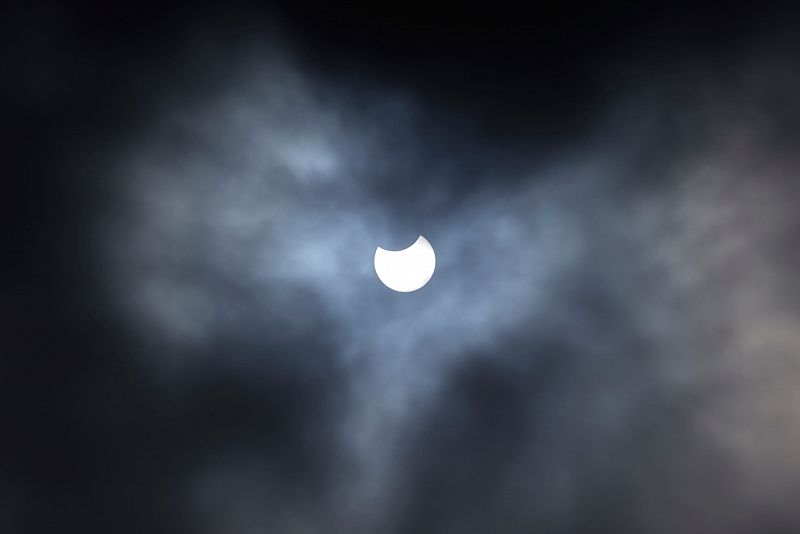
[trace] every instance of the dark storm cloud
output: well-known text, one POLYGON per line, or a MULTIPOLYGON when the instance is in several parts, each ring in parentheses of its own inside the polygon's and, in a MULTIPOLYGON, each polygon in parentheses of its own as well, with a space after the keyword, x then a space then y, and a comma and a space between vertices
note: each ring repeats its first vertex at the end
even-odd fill
MULTIPOLYGON (((800 84, 784 35, 755 31, 726 53, 689 41, 698 54, 613 55, 614 44, 588 55, 570 47, 561 60, 576 59, 566 73, 540 49, 578 35, 566 23, 495 67, 492 54, 456 61, 451 71, 438 72, 446 46, 433 33, 409 38, 413 46, 437 44, 416 70, 378 42, 375 50, 327 50, 328 29, 305 41, 300 27, 261 22, 230 32, 192 24, 176 38, 157 33, 151 50, 169 52, 148 62, 96 58, 115 93, 134 110, 111 112, 111 96, 91 118, 113 137, 81 135, 56 175, 85 214, 59 237, 81 261, 58 275, 57 290, 32 293, 55 304, 47 317, 60 326, 35 344, 39 353, 63 356, 47 379, 31 390, 13 389, 16 401, 36 413, 34 460, 25 460, 25 438, 11 446, 22 461, 2 471, 0 522, 26 519, 33 530, 246 532, 781 532, 796 529, 800 450, 798 379, 798 240, 796 135, 800 84), (371 264, 375 247, 404 248, 423 233, 437 252, 437 270, 428 286, 409 295, 392 293, 377 281, 371 264), (518 75, 523 56, 539 68, 518 75), (472 71, 489 76, 475 83, 460 78, 472 71), (535 90, 538 76, 550 79, 550 88, 535 90), (654 67, 646 59, 667 56, 671 60, 654 67)), ((50 101, 46 91, 18 98, 34 109, 50 101)), ((36 358, 19 363, 29 376, 41 376, 36 358)), ((62 111, 64 122, 78 122, 79 110, 62 111)), ((481 35, 466 51, 474 52, 491 38, 481 35)), ((639 40, 643 31, 632 31, 619 46, 639 40)), ((521 33, 504 41, 523 48, 521 33)), ((601 43, 598 29, 584 38, 601 43)))

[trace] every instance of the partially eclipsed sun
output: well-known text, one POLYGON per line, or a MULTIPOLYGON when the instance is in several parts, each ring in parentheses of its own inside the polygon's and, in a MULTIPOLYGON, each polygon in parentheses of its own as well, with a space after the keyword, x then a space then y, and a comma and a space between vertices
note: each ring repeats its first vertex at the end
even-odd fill
POLYGON ((403 292, 409 292, 417 290, 426 285, 434 273, 436 261, 434 250, 426 238, 420 235, 415 243, 406 249, 395 251, 387 250, 377 247, 374 258, 374 264, 376 273, 381 282, 394 291, 403 292))

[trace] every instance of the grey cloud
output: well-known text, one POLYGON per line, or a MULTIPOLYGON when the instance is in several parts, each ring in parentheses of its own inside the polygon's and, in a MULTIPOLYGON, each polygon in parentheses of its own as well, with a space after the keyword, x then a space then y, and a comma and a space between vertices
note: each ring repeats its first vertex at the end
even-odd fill
MULTIPOLYGON (((281 368, 294 377, 285 402, 296 426, 322 425, 316 436, 327 459, 308 468, 326 481, 312 493, 285 491, 290 474, 277 475, 266 448, 203 460, 187 479, 189 499, 216 528, 238 533, 273 527, 283 531, 526 532, 535 527, 553 531, 750 532, 767 516, 776 524, 797 525, 788 505, 796 495, 798 435, 796 377, 798 303, 791 252, 799 223, 794 210, 796 155, 775 141, 775 115, 767 110, 772 87, 729 86, 730 80, 702 80, 698 91, 681 93, 681 108, 668 102, 671 88, 634 88, 585 143, 558 149, 558 158, 500 157, 496 146, 473 144, 482 137, 459 131, 451 140, 439 137, 455 119, 414 99, 412 89, 352 85, 320 79, 279 57, 246 61, 248 74, 223 91, 192 97, 152 119, 142 136, 129 142, 115 171, 125 209, 110 216, 104 247, 113 296, 133 330, 164 350, 146 366, 178 367, 230 373, 231 386, 276 387, 281 368), (374 247, 400 248, 421 233, 432 242, 439 262, 432 282, 418 293, 396 296, 380 285, 371 269, 374 247), (305 402, 328 404, 318 419, 303 420, 305 402), (457 193, 462 173, 469 174, 470 187, 457 193), (427 129, 421 117, 435 117, 437 126, 427 129), (670 160, 654 170, 647 159, 670 160), (672 115, 668 129, 658 121, 672 115)), ((753 78, 752 63, 742 66, 740 79, 753 78)), ((317 454, 313 449, 301 453, 302 463, 317 454)), ((777 78, 796 87, 796 77, 777 78)))

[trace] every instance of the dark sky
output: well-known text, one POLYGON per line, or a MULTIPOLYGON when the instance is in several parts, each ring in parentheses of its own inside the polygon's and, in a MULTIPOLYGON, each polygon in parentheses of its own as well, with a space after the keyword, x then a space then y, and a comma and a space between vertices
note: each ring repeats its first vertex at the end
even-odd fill
POLYGON ((120 4, 22 5, 6 8, 0 22, 4 141, 2 331, 0 366, 0 533, 501 533, 786 534, 800 532, 800 214, 800 19, 797 7, 774 4, 745 7, 720 3, 542 4, 522 12, 494 2, 474 8, 399 5, 366 7, 224 2, 221 6, 120 4), (393 293, 378 281, 372 264, 375 248, 404 249, 422 233, 436 249, 437 271, 424 289, 408 294, 393 293))

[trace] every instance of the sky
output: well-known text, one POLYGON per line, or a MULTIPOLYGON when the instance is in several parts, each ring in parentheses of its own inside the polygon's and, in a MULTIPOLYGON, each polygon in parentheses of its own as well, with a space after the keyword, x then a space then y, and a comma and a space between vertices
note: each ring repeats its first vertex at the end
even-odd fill
POLYGON ((798 8, 776 4, 746 8, 712 4, 597 5, 583 10, 543 3, 531 14, 490 6, 468 10, 257 4, 133 6, 26 5, 10 8, 3 21, 2 100, 7 108, 8 181, 2 185, 4 253, 0 472, 0 531, 39 533, 499 533, 786 534, 800 531, 800 258, 800 99, 798 8), (399 294, 381 284, 372 267, 375 249, 404 249, 424 234, 436 251, 436 271, 426 287, 399 294))

